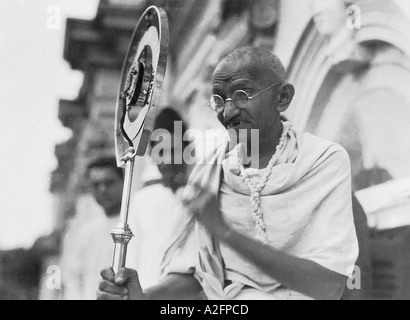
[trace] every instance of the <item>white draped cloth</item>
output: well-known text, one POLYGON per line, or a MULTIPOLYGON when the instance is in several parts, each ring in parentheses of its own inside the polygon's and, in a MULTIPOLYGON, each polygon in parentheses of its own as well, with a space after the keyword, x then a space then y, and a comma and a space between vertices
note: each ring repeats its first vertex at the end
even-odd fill
MULTIPOLYGON (((154 184, 144 187, 133 194, 131 201, 129 220, 129 224, 131 229, 134 234, 134 238, 130 242, 128 247, 127 262, 127 267, 132 268, 137 270, 142 288, 149 288, 159 283, 162 272, 162 265, 167 263, 164 259, 165 253, 168 247, 170 247, 179 231, 178 232, 181 221, 187 221, 186 213, 183 209, 181 198, 169 188, 158 182, 154 184)), ((146 163, 142 179, 145 182, 162 179, 162 176, 155 164, 149 159, 146 163)))
POLYGON ((112 217, 107 217, 102 214, 77 229, 70 229, 71 234, 67 239, 64 252, 61 263, 62 265, 62 274, 65 286, 63 300, 95 300, 99 282, 101 278, 100 271, 112 264, 113 242, 110 234, 118 222, 118 216, 112 217))
MULTIPOLYGON (((292 130, 288 134, 285 146, 273 156, 275 164, 265 187, 261 193, 261 207, 269 246, 293 256, 312 261, 332 271, 348 276, 350 268, 355 264, 358 254, 358 246, 352 211, 351 192, 350 161, 346 152, 342 147, 306 133, 301 135, 292 130)), ((191 220, 186 222, 184 234, 174 248, 169 250, 173 257, 166 270, 167 273, 193 273, 201 284, 207 297, 211 299, 279 299, 296 297, 300 298, 304 297, 286 288, 228 246, 213 239, 203 226, 191 220)), ((207 159, 207 163, 196 168, 192 173, 191 182, 202 184, 218 195, 222 214, 231 228, 251 238, 257 239, 254 219, 250 199, 250 192, 239 172, 239 165, 230 159, 237 156, 236 150, 226 154, 226 146, 222 146, 214 155, 207 159)), ((253 182, 260 180, 265 170, 248 169, 247 173, 253 182)))

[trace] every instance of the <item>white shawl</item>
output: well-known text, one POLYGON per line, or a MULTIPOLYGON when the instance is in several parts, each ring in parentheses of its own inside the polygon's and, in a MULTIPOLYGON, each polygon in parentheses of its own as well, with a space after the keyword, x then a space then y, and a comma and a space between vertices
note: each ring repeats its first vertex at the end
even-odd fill
MULTIPOLYGON (((352 212, 351 193, 350 163, 346 151, 339 146, 308 134, 299 135, 291 130, 284 148, 276 155, 277 160, 267 185, 261 193, 261 206, 264 216, 270 246, 294 256, 316 262, 324 267, 341 274, 347 275, 350 267, 354 265, 358 255, 358 247, 352 212)), ((170 264, 165 268, 165 273, 194 273, 209 299, 234 299, 243 288, 253 288, 258 291, 273 294, 281 285, 276 281, 227 246, 213 239, 203 226, 191 220, 181 226, 180 235, 168 251, 173 256, 170 264)), ((250 237, 255 237, 248 189, 234 167, 222 164, 226 156, 224 145, 202 165, 196 167, 191 176, 191 183, 199 183, 219 195, 221 212, 231 227, 250 237)), ((254 172, 254 180, 264 171, 254 172)))

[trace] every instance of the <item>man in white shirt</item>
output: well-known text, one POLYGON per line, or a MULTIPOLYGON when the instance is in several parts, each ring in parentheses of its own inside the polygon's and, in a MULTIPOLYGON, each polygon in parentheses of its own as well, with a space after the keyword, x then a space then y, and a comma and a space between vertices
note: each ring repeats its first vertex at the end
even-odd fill
POLYGON ((174 138, 174 132, 175 126, 181 126, 181 134, 185 133, 186 127, 178 113, 170 108, 164 108, 158 114, 155 121, 151 147, 151 157, 147 158, 142 177, 144 183, 143 187, 132 196, 129 219, 129 224, 134 236, 128 246, 127 265, 139 271, 142 288, 148 288, 158 284, 163 272, 163 268, 167 263, 167 249, 175 242, 180 231, 181 221, 187 220, 181 198, 181 192, 186 182, 186 173, 187 167, 183 164, 179 165, 167 160, 174 158, 174 154, 181 154, 186 146, 186 142, 174 138), (169 134, 170 142, 159 145, 163 138, 159 137, 165 132, 169 134))
POLYGON ((100 208, 93 209, 98 210, 102 209, 103 214, 98 214, 84 225, 79 226, 74 224, 68 229, 64 240, 61 260, 62 270, 62 276, 65 288, 63 296, 64 300, 95 300, 95 286, 98 285, 99 279, 98 273, 101 268, 111 263, 113 251, 113 244, 110 233, 118 222, 121 206, 123 183, 123 173, 122 169, 117 167, 115 157, 100 156, 88 163, 87 176, 90 192, 100 208))

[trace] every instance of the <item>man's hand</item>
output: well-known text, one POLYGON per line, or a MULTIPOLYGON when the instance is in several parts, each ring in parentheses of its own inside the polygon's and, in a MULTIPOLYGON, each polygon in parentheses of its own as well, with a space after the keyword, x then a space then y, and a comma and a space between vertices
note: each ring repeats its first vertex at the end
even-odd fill
POLYGON ((97 292, 97 300, 144 300, 144 295, 140 284, 138 275, 136 271, 131 269, 126 269, 124 268, 119 270, 117 275, 115 275, 111 267, 102 271, 101 272, 102 279, 99 284, 97 292))
POLYGON ((207 228, 209 232, 220 239, 224 239, 230 230, 222 216, 219 207, 217 196, 211 193, 207 190, 197 185, 188 187, 185 197, 184 204, 191 214, 193 214, 197 221, 198 221, 207 228))

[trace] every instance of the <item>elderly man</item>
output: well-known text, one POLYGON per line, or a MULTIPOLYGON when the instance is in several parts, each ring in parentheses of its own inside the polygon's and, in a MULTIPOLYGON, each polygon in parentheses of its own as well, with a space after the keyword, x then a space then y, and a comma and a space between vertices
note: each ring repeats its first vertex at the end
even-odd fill
POLYGON ((308 134, 300 134, 294 130, 291 124, 281 120, 280 113, 287 109, 294 95, 294 87, 285 81, 286 73, 280 60, 266 49, 247 47, 234 51, 217 66, 213 76, 211 106, 216 112, 218 118, 228 131, 232 140, 237 139, 239 131, 245 131, 248 143, 251 139, 251 130, 259 130, 258 146, 247 143, 245 148, 239 139, 234 147, 230 144, 217 149, 202 165, 198 165, 192 173, 186 204, 193 217, 186 225, 180 242, 170 248, 173 256, 166 270, 167 275, 159 286, 144 291, 140 289, 137 271, 122 268, 116 276, 110 268, 101 272, 102 279, 97 294, 100 299, 194 299, 203 297, 209 299, 340 299, 345 287, 349 269, 354 265, 358 254, 358 248, 352 212, 350 166, 347 153, 339 146, 308 134), (245 151, 249 155, 257 148, 257 162, 245 163, 245 151))

